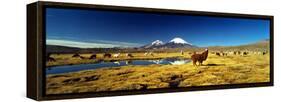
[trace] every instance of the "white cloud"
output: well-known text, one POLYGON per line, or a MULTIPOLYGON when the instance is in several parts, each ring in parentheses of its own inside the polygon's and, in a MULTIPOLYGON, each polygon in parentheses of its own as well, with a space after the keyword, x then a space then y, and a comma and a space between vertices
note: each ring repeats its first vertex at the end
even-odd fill
POLYGON ((46 40, 47 45, 55 45, 66 46, 70 47, 87 48, 105 48, 122 47, 132 47, 139 46, 139 44, 133 43, 122 42, 112 41, 106 41, 90 42, 81 42, 77 41, 65 40, 49 39, 46 40))

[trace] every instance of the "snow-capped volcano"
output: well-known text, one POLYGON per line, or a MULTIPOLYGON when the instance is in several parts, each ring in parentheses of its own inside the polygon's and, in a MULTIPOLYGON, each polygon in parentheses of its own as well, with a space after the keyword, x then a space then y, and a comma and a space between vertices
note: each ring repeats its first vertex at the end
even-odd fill
POLYGON ((189 43, 181 38, 177 37, 175 37, 175 38, 171 40, 167 43, 163 45, 165 48, 186 48, 197 47, 195 46, 194 46, 190 43, 189 43))
POLYGON ((162 41, 158 40, 154 41, 150 44, 155 45, 160 45, 164 44, 162 41))
POLYGON ((155 49, 162 48, 186 48, 197 47, 195 46, 194 46, 190 43, 189 43, 181 38, 177 37, 173 39, 166 43, 161 42, 163 41, 157 40, 153 41, 151 44, 147 44, 147 45, 141 47, 141 48, 145 48, 152 49, 150 48, 154 49, 157 48, 155 49))
POLYGON ((141 47, 143 48, 154 48, 159 47, 164 44, 163 42, 159 40, 156 40, 154 41, 150 44, 148 44, 141 47))
POLYGON ((170 43, 183 44, 188 44, 193 45, 189 43, 182 39, 182 38, 177 37, 168 42, 170 43))

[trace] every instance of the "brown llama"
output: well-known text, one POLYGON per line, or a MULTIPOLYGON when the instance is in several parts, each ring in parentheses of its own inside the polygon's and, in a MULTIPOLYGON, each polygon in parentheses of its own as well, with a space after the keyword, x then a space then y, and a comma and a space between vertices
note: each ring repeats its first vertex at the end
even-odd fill
POLYGON ((82 56, 78 57, 81 59, 85 59, 86 58, 82 56))
POLYGON ((52 57, 47 57, 47 61, 50 62, 55 62, 56 60, 52 57))
POLYGON ((76 53, 71 57, 79 57, 81 56, 77 53, 76 53))
POLYGON ((248 55, 248 52, 243 52, 243 55, 241 56, 245 56, 248 55))
POLYGON ((218 56, 221 56, 219 52, 216 52, 217 57, 218 56))
POLYGON ((241 52, 239 51, 236 53, 239 55, 241 55, 241 52))
POLYGON ((222 51, 222 56, 227 56, 227 53, 223 52, 222 51))
POLYGON ((55 58, 51 57, 51 53, 48 53, 46 57, 47 61, 50 62, 55 62, 56 61, 55 58))
POLYGON ((111 58, 111 54, 107 53, 105 53, 104 56, 105 59, 106 57, 111 58))
POLYGON ((199 65, 202 65, 203 61, 205 61, 207 59, 208 55, 208 49, 204 49, 206 50, 201 54, 196 54, 196 52, 191 56, 192 62, 193 60, 193 65, 196 65, 197 61, 199 62, 199 65))
POLYGON ((89 59, 96 59, 97 55, 96 54, 92 54, 89 59))
MULTIPOLYGON (((126 56, 128 57, 132 57, 134 56, 130 53, 127 53, 126 56)), ((153 56, 152 52, 151 55, 153 56)))

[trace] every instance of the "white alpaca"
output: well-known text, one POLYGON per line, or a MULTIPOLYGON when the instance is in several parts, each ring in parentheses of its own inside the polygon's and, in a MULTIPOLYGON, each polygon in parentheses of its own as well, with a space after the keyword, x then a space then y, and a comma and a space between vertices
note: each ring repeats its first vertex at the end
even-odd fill
POLYGON ((132 57, 134 56, 130 53, 126 53, 126 57, 132 57))
POLYGON ((148 52, 144 53, 144 56, 147 56, 148 54, 148 52))
POLYGON ((116 54, 113 55, 114 58, 118 58, 120 55, 120 53, 116 54))
POLYGON ((154 56, 153 52, 150 52, 149 54, 150 56, 154 56))

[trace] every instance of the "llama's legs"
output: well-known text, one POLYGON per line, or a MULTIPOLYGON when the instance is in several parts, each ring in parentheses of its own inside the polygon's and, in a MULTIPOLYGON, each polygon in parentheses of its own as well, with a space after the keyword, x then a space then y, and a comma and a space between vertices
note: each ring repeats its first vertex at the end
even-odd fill
POLYGON ((196 66, 197 66, 196 63, 198 61, 193 61, 193 65, 196 66))
POLYGON ((199 65, 202 66, 202 61, 199 61, 199 65))

